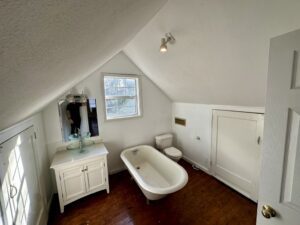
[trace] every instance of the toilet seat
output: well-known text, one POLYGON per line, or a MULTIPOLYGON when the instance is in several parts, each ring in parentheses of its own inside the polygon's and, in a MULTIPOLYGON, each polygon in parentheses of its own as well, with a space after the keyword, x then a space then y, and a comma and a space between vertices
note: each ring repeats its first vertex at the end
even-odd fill
POLYGON ((182 152, 176 148, 174 147, 170 147, 165 149, 164 148, 164 153, 169 156, 172 157, 179 158, 177 157, 182 157, 182 152))

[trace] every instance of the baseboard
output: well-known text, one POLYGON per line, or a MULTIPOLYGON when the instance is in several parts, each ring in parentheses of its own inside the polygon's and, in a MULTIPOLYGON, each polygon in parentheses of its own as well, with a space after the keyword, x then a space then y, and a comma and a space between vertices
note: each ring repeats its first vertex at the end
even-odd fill
POLYGON ((183 156, 183 160, 184 160, 190 164, 195 165, 204 172, 210 174, 211 176, 210 172, 208 168, 194 161, 186 156, 183 156))
POLYGON ((49 202, 47 204, 47 208, 48 214, 50 212, 51 202, 52 204, 53 198, 55 193, 53 192, 52 191, 51 196, 49 202))
POLYGON ((115 169, 109 171, 109 175, 113 175, 123 171, 128 170, 124 167, 119 168, 115 169))

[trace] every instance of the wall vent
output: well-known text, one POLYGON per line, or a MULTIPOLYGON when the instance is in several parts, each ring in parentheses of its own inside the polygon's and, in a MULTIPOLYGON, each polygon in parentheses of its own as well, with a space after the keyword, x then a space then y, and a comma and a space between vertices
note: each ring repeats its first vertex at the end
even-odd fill
POLYGON ((186 119, 182 119, 182 118, 175 117, 175 124, 182 125, 182 126, 186 126, 186 119))

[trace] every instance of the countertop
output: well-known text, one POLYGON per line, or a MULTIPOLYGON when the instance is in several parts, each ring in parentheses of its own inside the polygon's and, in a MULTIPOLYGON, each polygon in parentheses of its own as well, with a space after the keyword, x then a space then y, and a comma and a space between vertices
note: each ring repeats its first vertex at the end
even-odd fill
POLYGON ((92 145, 88 146, 84 146, 85 152, 81 153, 79 149, 69 150, 60 151, 56 152, 52 161, 50 168, 54 169, 65 165, 70 165, 70 164, 79 162, 84 160, 89 159, 96 157, 103 156, 108 154, 108 152, 104 144, 102 143, 92 145))

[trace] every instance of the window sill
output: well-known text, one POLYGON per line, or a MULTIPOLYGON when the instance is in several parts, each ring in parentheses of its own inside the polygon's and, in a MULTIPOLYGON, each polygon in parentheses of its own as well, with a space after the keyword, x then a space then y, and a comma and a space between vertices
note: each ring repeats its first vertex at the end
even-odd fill
POLYGON ((106 116, 105 121, 109 122, 110 121, 118 121, 122 120, 135 119, 136 118, 137 119, 142 117, 142 115, 136 115, 132 116, 122 117, 111 118, 107 118, 106 116))

